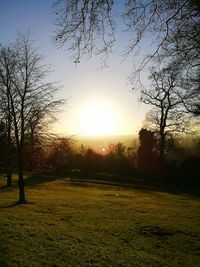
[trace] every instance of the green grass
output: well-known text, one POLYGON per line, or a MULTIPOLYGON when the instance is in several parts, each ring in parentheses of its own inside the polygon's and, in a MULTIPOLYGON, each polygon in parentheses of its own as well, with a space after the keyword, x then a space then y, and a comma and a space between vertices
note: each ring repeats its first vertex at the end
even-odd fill
POLYGON ((70 182, 64 179, 48 181, 44 180, 37 183, 37 179, 33 182, 29 182, 26 191, 27 198, 33 203, 24 205, 12 205, 18 198, 18 191, 16 187, 8 189, 2 188, 5 183, 4 179, 0 177, 0 266, 35 266, 92 266, 122 266, 126 267, 131 266, 168 266, 172 267, 179 266, 199 266, 200 258, 200 199, 185 195, 178 195, 155 191, 85 183, 70 182))

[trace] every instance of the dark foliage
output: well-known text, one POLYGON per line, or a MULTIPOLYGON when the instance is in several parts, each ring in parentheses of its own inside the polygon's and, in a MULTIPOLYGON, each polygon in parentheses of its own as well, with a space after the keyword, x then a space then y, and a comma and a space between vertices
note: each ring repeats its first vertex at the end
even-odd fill
POLYGON ((138 149, 138 155, 139 167, 141 171, 146 173, 150 173, 158 169, 158 162, 157 158, 156 149, 157 143, 153 132, 149 130, 142 128, 139 133, 140 145, 140 146, 138 149))

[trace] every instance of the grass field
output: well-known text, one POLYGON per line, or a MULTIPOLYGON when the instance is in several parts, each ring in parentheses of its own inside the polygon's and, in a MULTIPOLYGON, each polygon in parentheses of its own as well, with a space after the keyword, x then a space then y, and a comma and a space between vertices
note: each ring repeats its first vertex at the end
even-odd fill
POLYGON ((9 189, 2 187, 5 183, 4 177, 0 179, 0 267, 13 266, 87 266, 122 266, 126 267, 131 266, 167 266, 171 267, 180 266, 199 266, 200 262, 200 202, 198 198, 185 195, 179 195, 150 190, 127 188, 117 186, 70 182, 65 179, 43 180, 31 182, 27 182, 26 192, 27 198, 32 203, 24 205, 13 205, 18 198, 18 191, 16 187, 9 189))

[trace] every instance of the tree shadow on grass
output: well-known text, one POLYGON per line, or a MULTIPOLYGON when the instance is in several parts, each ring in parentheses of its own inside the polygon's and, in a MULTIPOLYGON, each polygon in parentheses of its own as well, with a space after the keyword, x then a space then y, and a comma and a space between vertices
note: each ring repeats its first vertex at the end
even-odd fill
POLYGON ((23 205, 29 205, 34 203, 31 201, 26 201, 22 203, 21 203, 18 201, 13 203, 12 204, 0 206, 0 209, 8 208, 12 208, 23 205))
POLYGON ((0 190, 3 190, 9 188, 5 185, 3 186, 2 187, 1 185, 0 190))
POLYGON ((189 196, 195 199, 199 199, 200 195, 199 190, 197 193, 193 191, 189 190, 181 191, 177 190, 177 188, 173 186, 157 185, 149 183, 134 183, 112 182, 103 180, 99 180, 81 179, 73 179, 67 180, 66 179, 67 183, 71 186, 86 187, 96 186, 100 186, 104 187, 105 190, 110 188, 111 187, 117 187, 125 189, 130 189, 130 188, 138 190, 142 192, 148 193, 151 194, 154 192, 158 192, 167 193, 174 195, 182 195, 189 196))
MULTIPOLYGON (((177 191, 177 188, 170 187, 164 186, 160 186, 147 183, 148 184, 142 183, 138 183, 133 180, 133 183, 129 183, 114 181, 99 180, 99 179, 95 180, 87 178, 79 178, 79 179, 71 177, 70 178, 66 178, 66 176, 52 175, 32 174, 34 175, 30 175, 25 178, 25 188, 28 187, 32 187, 39 186, 42 184, 50 182, 57 180, 61 180, 66 181, 66 184, 73 186, 87 187, 96 186, 104 186, 104 190, 107 187, 116 187, 131 188, 139 190, 148 193, 152 193, 153 191, 158 192, 165 192, 176 195, 179 194, 184 194, 199 198, 199 194, 195 194, 190 192, 181 192, 177 191)), ((13 189, 17 187, 17 183, 16 183, 10 188, 9 188, 5 186, 1 187, 0 190, 9 190, 13 188, 13 189)), ((14 207, 20 205, 20 204, 16 202, 4 208, 14 207)), ((32 203, 28 203, 26 204, 30 204, 32 203)))
POLYGON ((3 208, 10 208, 14 207, 19 206, 19 203, 18 202, 14 202, 14 203, 8 205, 2 206, 0 207, 3 208))
POLYGON ((0 191, 8 191, 14 189, 16 187, 16 183, 13 182, 11 186, 4 185, 0 186, 0 191))
MULTIPOLYGON (((38 186, 42 184, 42 183, 46 183, 61 178, 57 176, 41 175, 28 175, 30 176, 26 176, 24 180, 25 184, 25 191, 26 189, 26 188, 31 187, 38 186)), ((7 205, 5 204, 0 206, 0 209, 7 208, 13 208, 22 205, 33 204, 33 202, 29 201, 24 202, 26 203, 20 203, 17 201, 15 202, 7 205)), ((18 188, 18 184, 15 180, 13 183, 12 187, 8 187, 5 185, 1 186, 0 189, 0 193, 3 192, 1 193, 5 192, 18 188)))
MULTIPOLYGON (((65 177, 54 176, 50 175, 40 175, 35 174, 31 175, 25 176, 24 183, 25 181, 25 187, 30 186, 40 185, 40 184, 49 182, 53 181, 57 179, 61 179, 65 177)), ((0 186, 0 190, 9 190, 18 187, 18 183, 15 181, 11 187, 8 187, 5 185, 0 186)))
POLYGON ((59 179, 63 179, 64 177, 55 176, 49 175, 38 175, 34 174, 29 176, 25 179, 25 186, 35 186, 45 183, 53 181, 59 179))
MULTIPOLYGON (((7 249, 3 247, 0 245, 0 266, 8 267, 6 266, 8 266, 7 261, 7 256, 6 255, 7 249)), ((2 243, 1 241, 0 243, 2 243)))
POLYGON ((9 188, 5 185, 7 184, 6 177, 4 174, 0 173, 0 179, 2 184, 2 181, 5 183, 0 186, 0 190, 5 190, 3 189, 9 188))

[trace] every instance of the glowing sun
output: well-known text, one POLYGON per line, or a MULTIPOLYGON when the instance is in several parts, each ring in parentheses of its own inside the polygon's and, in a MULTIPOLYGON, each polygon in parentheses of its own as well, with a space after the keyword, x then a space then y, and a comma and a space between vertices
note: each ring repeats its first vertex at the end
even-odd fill
POLYGON ((103 135, 115 134, 117 130, 117 122, 115 113, 111 106, 103 102, 95 101, 86 104, 84 108, 83 108, 81 112, 80 129, 83 134, 86 135, 94 136, 103 135))

